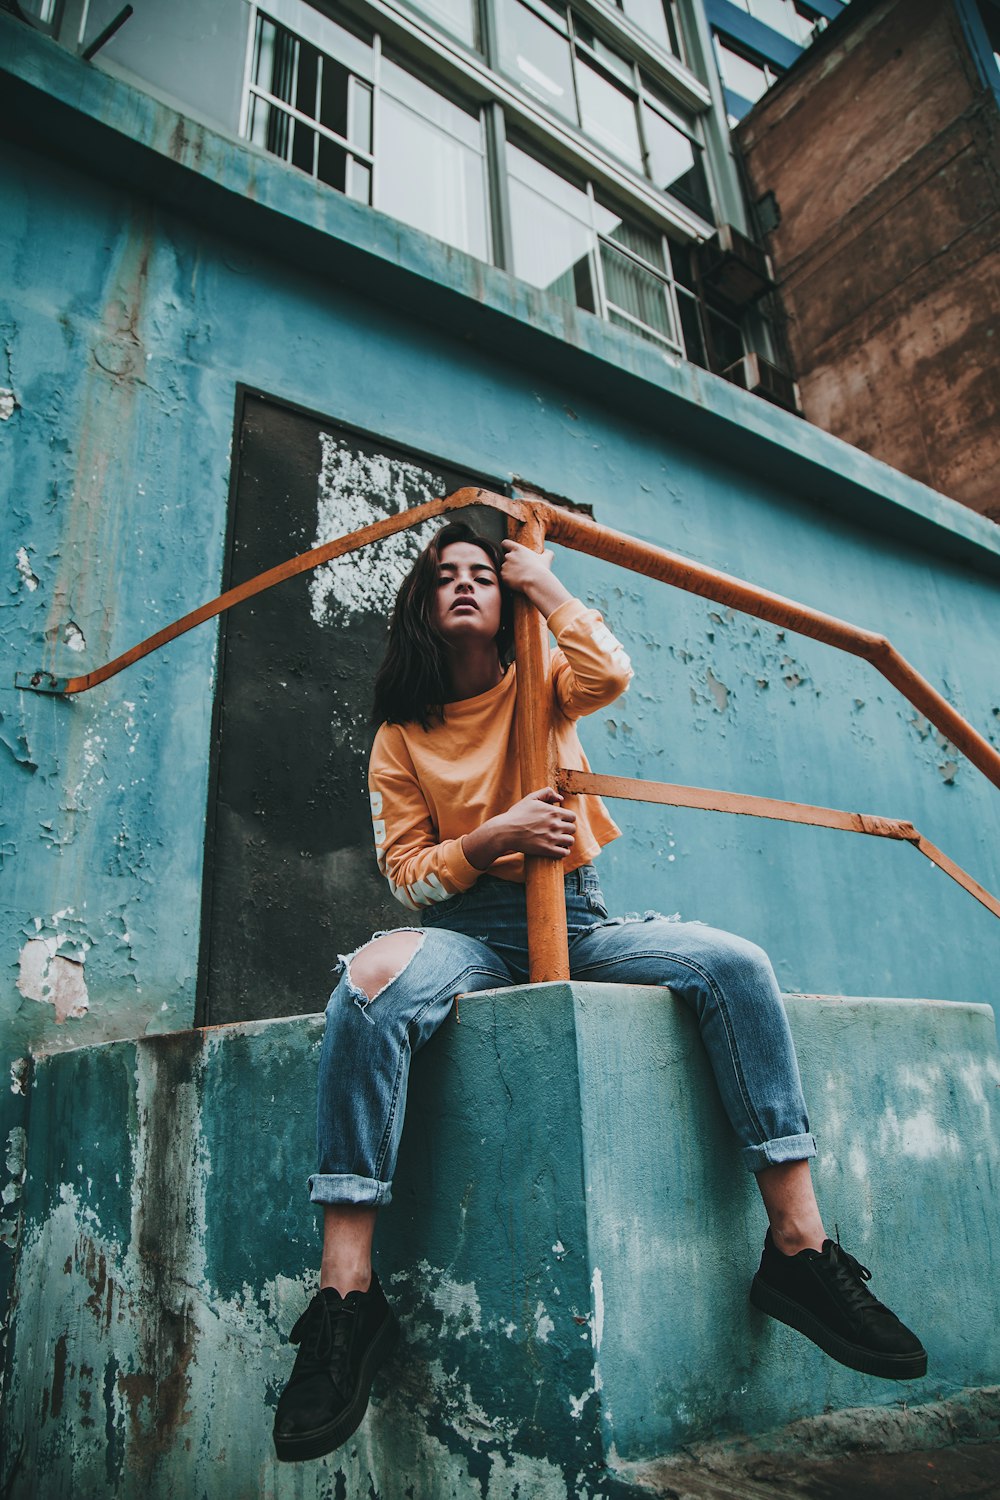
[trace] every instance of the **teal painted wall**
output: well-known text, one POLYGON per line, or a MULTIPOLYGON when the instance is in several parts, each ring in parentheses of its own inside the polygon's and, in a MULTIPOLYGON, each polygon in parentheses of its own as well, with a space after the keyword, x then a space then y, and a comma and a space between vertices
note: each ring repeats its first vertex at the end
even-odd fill
MULTIPOLYGON (((996 745, 1000 732, 995 643, 1000 633, 1000 547, 994 527, 790 416, 365 210, 90 69, 0 15, 0 71, 9 100, 0 170, 0 247, 7 272, 0 293, 0 483, 6 520, 0 739, 4 790, 0 924, 5 980, 0 1024, 6 1058, 18 1070, 27 1054, 188 1028, 193 1018, 215 650, 213 627, 197 631, 92 694, 66 701, 15 692, 13 671, 45 666, 65 675, 99 663, 215 593, 221 576, 236 388, 242 382, 476 473, 516 478, 591 505, 600 519, 885 633, 996 745)), ((907 817, 988 886, 1000 889, 998 795, 863 664, 683 595, 560 553, 566 581, 604 610, 632 653, 638 674, 629 695, 585 728, 595 767, 907 817)), ((626 837, 603 854, 600 867, 613 907, 681 911, 752 936, 770 950, 784 989, 996 1002, 997 921, 908 849, 835 833, 617 805, 626 837)), ((0 1125, 9 1148, 3 1238, 15 1240, 26 1095, 4 1089, 0 1125)))
POLYGON ((323 1018, 312 1017, 116 1043, 41 1059, 33 1091, 17 1333, 7 1412, 7 1453, 21 1456, 10 1500, 46 1493, 170 1496, 361 1496, 417 1500, 638 1500, 641 1467, 652 1459, 739 1436, 807 1457, 811 1442, 850 1448, 872 1407, 892 1414, 902 1444, 932 1443, 946 1413, 959 1420, 975 1387, 981 1416, 999 1416, 1000 1333, 993 1199, 1000 1162, 996 1119, 1000 1061, 988 1008, 923 1002, 788 999, 789 1012, 822 1151, 816 1178, 826 1215, 874 1274, 873 1288, 917 1327, 929 1351, 929 1375, 904 1387, 848 1371, 750 1307, 746 1292, 759 1255, 764 1215, 725 1125, 691 1015, 661 990, 623 986, 557 985, 472 995, 414 1063, 403 1152, 377 1244, 379 1268, 405 1332, 355 1440, 319 1463, 278 1466, 270 1446, 273 1407, 292 1360, 286 1337, 314 1283, 315 1229, 302 1178, 312 1139, 312 1088, 323 1018), (845 1413, 838 1436, 831 1429, 828 1412, 845 1413))

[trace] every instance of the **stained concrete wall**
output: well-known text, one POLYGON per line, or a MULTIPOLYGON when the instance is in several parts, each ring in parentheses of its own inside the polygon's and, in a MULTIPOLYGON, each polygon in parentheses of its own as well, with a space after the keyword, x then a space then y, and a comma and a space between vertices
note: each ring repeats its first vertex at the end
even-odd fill
MULTIPOLYGON (((983 80, 962 12, 976 6, 935 0, 855 0, 847 14, 741 124, 737 134, 755 199, 771 194, 781 221, 767 239, 776 270, 792 356, 806 418, 997 521, 1000 513, 995 477, 1000 451, 1000 371, 993 347, 997 336, 994 288, 1000 269, 1000 118, 996 89, 983 80)), ((997 72, 983 35, 986 61, 997 72)))
POLYGON ((727 1130, 691 1014, 657 988, 558 984, 470 996, 415 1063, 395 1196, 380 1225, 379 1266, 405 1333, 358 1436, 340 1453, 311 1465, 277 1466, 269 1441, 274 1402, 292 1361, 285 1337, 314 1285, 315 1235, 301 1173, 310 1151, 320 1016, 91 1047, 39 1060, 33 1087, 17 1329, 7 1428, 9 1454, 21 1454, 11 1499, 44 1493, 212 1497, 358 1495, 553 1500, 646 1495, 632 1476, 652 1459, 739 1434, 775 1450, 796 1442, 804 1454, 815 1413, 907 1404, 906 1437, 916 1447, 940 1421, 939 1401, 960 1415, 970 1387, 995 1386, 1000 1378, 1000 1301, 993 1238, 1000 1062, 988 1007, 796 997, 787 1002, 822 1152, 816 1173, 821 1200, 851 1249, 875 1270, 874 1288, 917 1326, 929 1351, 929 1375, 905 1387, 850 1372, 748 1306, 747 1289, 759 1255, 764 1216, 727 1130))
MULTIPOLYGON (((474 473, 519 479, 592 506, 597 518, 884 632, 996 744, 1000 739, 994 644, 1000 621, 1000 543, 995 527, 832 438, 679 361, 342 198, 244 145, 202 128, 39 38, 0 14, 0 74, 4 88, 0 237, 7 274, 0 295, 0 440, 8 606, 0 623, 7 666, 0 697, 5 794, 0 932, 6 975, 1 1028, 13 1080, 0 1111, 8 1149, 4 1241, 16 1240, 26 1098, 20 1084, 27 1054, 187 1028, 194 1016, 215 648, 212 628, 195 632, 93 693, 69 701, 15 692, 13 671, 45 666, 63 675, 96 665, 215 593, 222 572, 236 387, 245 383, 474 473)), ((558 565, 571 586, 606 612, 638 668, 630 695, 585 727, 588 751, 598 768, 905 816, 991 888, 1000 886, 997 793, 864 665, 707 603, 563 554, 558 565)), ((996 920, 907 849, 825 832, 619 805, 625 837, 601 856, 602 877, 614 908, 681 910, 753 936, 770 950, 785 989, 995 1001, 996 920)))

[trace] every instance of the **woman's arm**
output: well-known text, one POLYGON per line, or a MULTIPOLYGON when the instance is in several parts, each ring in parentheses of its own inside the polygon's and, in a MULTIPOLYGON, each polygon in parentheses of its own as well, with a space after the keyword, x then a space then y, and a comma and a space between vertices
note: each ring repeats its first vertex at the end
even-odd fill
POLYGON ((471 888, 481 873, 503 854, 520 853, 560 859, 571 849, 575 832, 576 814, 562 807, 562 795, 548 787, 535 791, 467 834, 441 842, 401 734, 395 726, 384 725, 377 734, 369 765, 369 791, 377 861, 394 897, 412 912, 471 888))
POLYGON ((501 575, 505 584, 523 593, 545 617, 559 647, 552 657, 552 678, 559 707, 568 718, 577 718, 611 703, 627 688, 633 674, 629 657, 596 610, 589 609, 573 596, 551 571, 553 556, 551 550, 539 554, 513 541, 504 541, 505 559, 501 575))
POLYGON ((561 859, 569 853, 574 839, 576 814, 562 806, 562 795, 550 787, 545 787, 527 795, 502 814, 496 815, 462 838, 463 851, 469 863, 480 870, 485 870, 498 858, 507 853, 516 853, 561 859))

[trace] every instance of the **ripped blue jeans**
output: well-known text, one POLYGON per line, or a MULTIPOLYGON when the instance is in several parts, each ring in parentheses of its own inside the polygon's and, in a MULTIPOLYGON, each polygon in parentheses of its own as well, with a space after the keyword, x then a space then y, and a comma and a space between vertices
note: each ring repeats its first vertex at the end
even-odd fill
MULTIPOLYGON (((398 974, 371 1000, 351 982, 348 957, 327 1009, 318 1096, 318 1172, 309 1178, 311 1197, 317 1203, 387 1205, 403 1123, 410 1059, 448 1017, 455 995, 527 982, 527 938, 524 886, 483 875, 471 890, 424 910, 420 946, 398 974)), ((727 1115, 750 1171, 815 1155, 792 1041, 773 970, 764 951, 744 939, 700 924, 656 915, 609 919, 594 866, 585 866, 565 877, 571 975, 576 980, 662 985, 694 1011, 727 1115)))

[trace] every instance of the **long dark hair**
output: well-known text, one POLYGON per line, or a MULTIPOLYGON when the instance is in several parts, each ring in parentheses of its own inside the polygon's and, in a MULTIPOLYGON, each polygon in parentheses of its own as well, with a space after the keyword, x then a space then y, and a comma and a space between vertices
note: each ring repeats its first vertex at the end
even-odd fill
MULTIPOLYGON (((443 526, 423 549, 399 589, 390 620, 387 649, 375 680, 372 720, 375 724, 417 722, 426 730, 434 722, 441 722, 451 685, 444 639, 432 622, 432 604, 438 584, 441 552, 453 543, 471 543, 488 555, 499 580, 504 555, 498 543, 475 532, 465 521, 455 521, 443 526)), ((501 583, 501 620, 496 642, 501 665, 505 669, 513 657, 513 605, 511 591, 501 583)))

